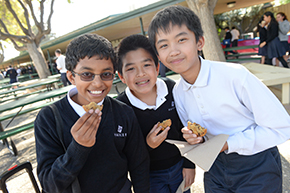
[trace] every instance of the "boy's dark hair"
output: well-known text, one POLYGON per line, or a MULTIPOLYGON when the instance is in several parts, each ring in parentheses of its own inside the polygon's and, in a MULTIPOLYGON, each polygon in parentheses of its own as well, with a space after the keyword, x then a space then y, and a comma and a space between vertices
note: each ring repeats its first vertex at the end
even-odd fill
POLYGON ((120 74, 122 75, 122 71, 123 63, 122 61, 128 52, 138 50, 136 49, 142 48, 149 53, 152 57, 157 68, 158 64, 158 59, 153 48, 152 47, 147 37, 143 36, 144 35, 134 34, 136 35, 131 35, 127 37, 122 40, 119 46, 118 55, 117 69, 120 74))
POLYGON ((225 29, 229 30, 229 27, 225 27, 225 29))
POLYGON ((232 29, 236 29, 234 25, 231 29, 234 30, 232 29))
POLYGON ((61 54, 61 49, 57 49, 56 48, 55 53, 61 54))
POLYGON ((158 34, 158 30, 161 30, 166 33, 170 31, 170 25, 171 23, 173 27, 174 26, 178 25, 180 27, 184 24, 186 25, 188 29, 194 33, 196 38, 196 43, 199 39, 199 38, 203 36, 203 31, 202 29, 200 20, 196 14, 190 9, 186 7, 180 6, 169 6, 156 13, 156 14, 153 18, 149 26, 148 33, 150 42, 152 45, 157 54, 158 54, 156 50, 155 44, 156 38, 156 34, 158 34))
POLYGON ((105 38, 99 35, 95 34, 84 34, 72 40, 67 47, 65 61, 67 70, 72 71, 76 66, 80 60, 80 59, 84 59, 86 57, 90 58, 94 56, 99 56, 100 60, 104 59, 109 60, 107 59, 111 59, 112 62, 114 67, 114 71, 116 68, 116 57, 111 43, 105 38))

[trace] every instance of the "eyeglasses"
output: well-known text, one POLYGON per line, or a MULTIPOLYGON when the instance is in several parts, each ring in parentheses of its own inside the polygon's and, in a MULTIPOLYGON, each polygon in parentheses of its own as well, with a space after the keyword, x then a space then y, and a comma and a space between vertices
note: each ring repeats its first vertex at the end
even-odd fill
POLYGON ((113 80, 115 75, 114 74, 110 72, 106 72, 99 74, 95 74, 88 72, 84 72, 79 74, 73 71, 72 72, 73 76, 75 74, 79 75, 81 80, 84 81, 93 81, 96 75, 99 75, 101 79, 101 80, 106 81, 108 81, 113 80))

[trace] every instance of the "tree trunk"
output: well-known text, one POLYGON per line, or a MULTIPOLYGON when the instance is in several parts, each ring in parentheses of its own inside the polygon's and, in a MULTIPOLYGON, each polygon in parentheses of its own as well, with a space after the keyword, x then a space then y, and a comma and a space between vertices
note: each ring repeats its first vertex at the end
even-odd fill
POLYGON ((33 42, 27 44, 27 50, 30 56, 31 57, 37 72, 39 76, 39 78, 47 78, 50 74, 48 67, 46 63, 45 58, 41 49, 40 46, 35 46, 37 45, 33 42))
POLYGON ((218 35, 214 19, 214 15, 213 13, 217 0, 186 0, 187 3, 190 9, 194 11, 199 17, 201 21, 202 28, 204 32, 205 44, 203 50, 203 52, 205 59, 210 60, 221 61, 225 61, 225 58, 224 53, 222 49, 221 43, 219 38, 218 35))

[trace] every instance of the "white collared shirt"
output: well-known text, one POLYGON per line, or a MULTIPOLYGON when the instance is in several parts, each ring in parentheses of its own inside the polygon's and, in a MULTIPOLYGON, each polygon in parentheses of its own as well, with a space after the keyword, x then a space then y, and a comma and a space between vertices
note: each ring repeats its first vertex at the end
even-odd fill
POLYGON ((152 106, 148 105, 133 95, 128 86, 125 90, 125 92, 131 104, 136 107, 142 110, 148 109, 152 109, 155 110, 159 108, 166 100, 166 98, 164 98, 168 95, 168 91, 166 83, 161 79, 157 78, 156 84, 157 90, 156 105, 152 106))
MULTIPOLYGON (((71 98, 78 93, 78 91, 76 87, 75 87, 70 90, 69 91, 67 94, 67 98, 69 102, 69 103, 77 114, 81 117, 82 116, 86 113, 86 112, 81 105, 78 104, 74 102, 71 98)), ((102 105, 104 101, 104 98, 102 101, 98 103, 98 105, 102 105)))
POLYGON ((289 139, 290 135, 290 117, 280 102, 272 92, 259 80, 244 67, 239 64, 235 64, 209 61, 201 59, 201 68, 197 78, 193 85, 189 84, 182 78, 175 85, 173 92, 178 113, 185 127, 188 120, 198 123, 207 129, 209 135, 227 134, 231 136, 227 139, 228 149, 226 153, 236 152, 241 155, 252 155, 282 143, 289 139))

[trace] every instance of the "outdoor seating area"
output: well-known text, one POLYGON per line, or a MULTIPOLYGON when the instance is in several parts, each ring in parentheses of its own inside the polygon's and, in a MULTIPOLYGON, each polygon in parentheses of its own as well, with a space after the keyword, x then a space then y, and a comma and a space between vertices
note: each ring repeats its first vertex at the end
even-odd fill
POLYGON ((253 61, 258 62, 261 60, 261 56, 258 56, 258 45, 249 45, 247 46, 241 46, 235 47, 223 48, 223 51, 228 51, 228 54, 230 50, 231 51, 236 51, 239 53, 235 54, 230 54, 225 55, 227 63, 228 62, 235 62, 239 63, 245 61, 253 61))
POLYGON ((50 1, 46 3, 42 0, 34 2, 20 0, 3 4, 2 24, 0 44, 0 193, 17 192, 127 192, 177 192, 201 193, 213 191, 243 191, 256 192, 262 189, 271 192, 289 192, 290 188, 290 139, 290 37, 290 2, 258 0, 254 1, 232 1, 220 0, 209 2, 204 10, 204 2, 191 0, 156 0, 149 2, 112 1, 99 3, 95 2, 50 1), (60 8, 65 8, 67 17, 66 26, 58 19, 62 17, 60 8), (282 24, 285 20, 287 32, 282 34, 282 24), (89 12, 96 13, 94 17, 87 16, 89 12), (276 185, 268 184, 271 179, 276 185), (230 186, 228 176, 232 177, 230 186))

